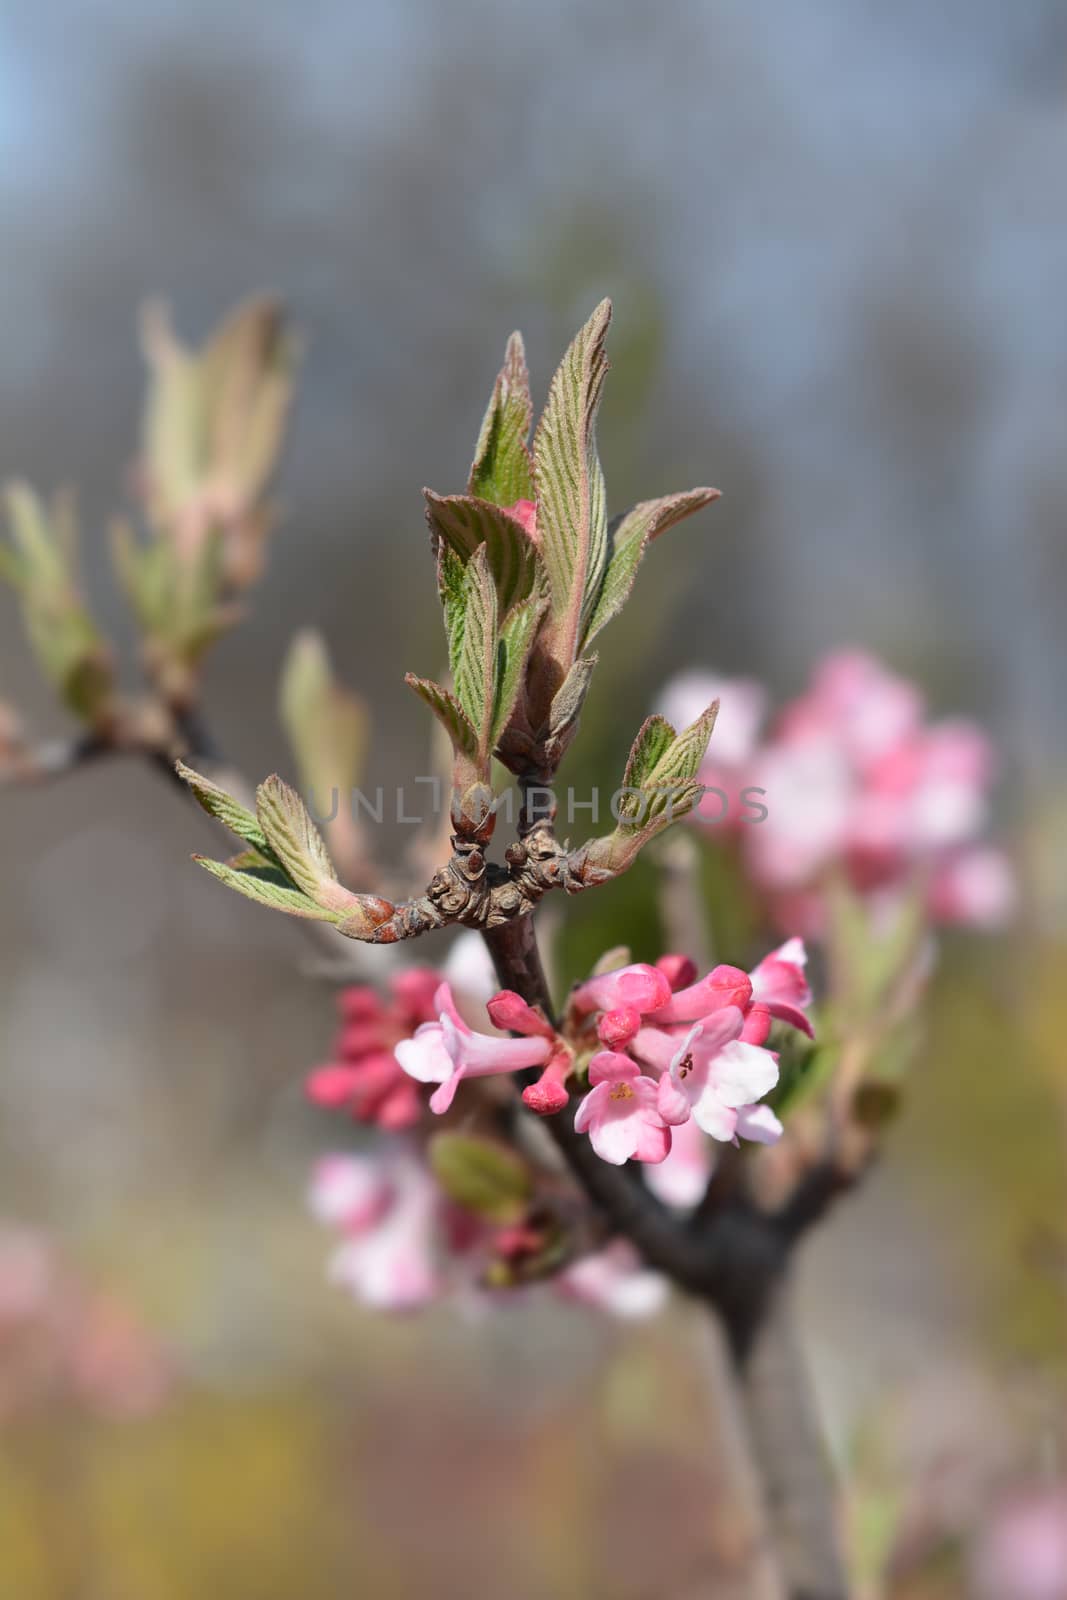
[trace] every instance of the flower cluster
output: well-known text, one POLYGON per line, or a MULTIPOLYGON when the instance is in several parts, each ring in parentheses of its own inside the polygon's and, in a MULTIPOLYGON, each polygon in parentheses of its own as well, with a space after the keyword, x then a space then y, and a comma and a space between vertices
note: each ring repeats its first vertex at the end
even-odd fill
POLYGON ((488 1016, 500 1034, 477 1032, 461 1017, 447 982, 440 985, 433 1000, 437 1015, 395 1046, 396 1062, 417 1083, 437 1085, 428 1102, 433 1113, 447 1112, 463 1079, 537 1070, 538 1076, 522 1090, 525 1105, 542 1115, 564 1111, 570 1100, 569 1081, 583 1071, 589 1087, 577 1106, 574 1123, 604 1161, 619 1165, 631 1159, 658 1165, 672 1149, 672 1130, 691 1121, 712 1139, 774 1141, 782 1130, 772 1112, 757 1103, 778 1083, 777 1055, 766 1046, 773 1016, 811 1033, 804 1007, 809 1001, 802 942, 792 939, 750 973, 720 965, 700 979, 687 959, 668 955, 655 965, 633 964, 592 976, 573 990, 560 1029, 513 991, 501 991, 488 1002, 488 1016))
POLYGON ((597 972, 572 990, 558 1026, 511 990, 489 994, 481 942, 463 937, 441 972, 418 968, 393 978, 387 999, 361 986, 342 994, 341 1059, 312 1073, 308 1086, 311 1099, 396 1133, 372 1153, 327 1156, 316 1167, 309 1200, 315 1216, 341 1236, 330 1266, 330 1277, 371 1307, 408 1310, 458 1290, 471 1296, 488 1285, 508 1289, 547 1275, 564 1296, 626 1316, 646 1315, 660 1305, 666 1286, 618 1239, 569 1259, 558 1215, 514 1155, 504 1177, 518 1184, 506 1207, 465 1205, 434 1165, 431 1117, 415 1132, 424 1111, 445 1117, 466 1082, 519 1074, 523 1102, 535 1115, 568 1115, 602 1160, 618 1166, 631 1159, 647 1164, 650 1187, 667 1204, 685 1209, 698 1202, 712 1169, 711 1140, 774 1142, 783 1129, 763 1098, 778 1082, 778 1056, 767 1044, 773 1019, 811 1035, 804 946, 793 938, 748 973, 723 965, 700 977, 688 957, 665 955, 655 964, 631 963, 597 972))
POLYGON ((433 969, 415 968, 396 974, 390 982, 388 998, 366 984, 343 989, 338 999, 341 1023, 330 1062, 313 1070, 306 1081, 306 1094, 317 1106, 347 1111, 353 1118, 393 1130, 408 1128, 419 1120, 423 1110, 417 1087, 401 1068, 394 1052, 397 1044, 435 1016, 434 998, 441 979, 433 969))
POLYGON ((176 1377, 168 1357, 125 1303, 86 1285, 43 1231, 21 1224, 4 1222, 0 1224, 0 1420, 60 1401, 108 1418, 134 1419, 153 1415, 165 1401, 176 1377))
POLYGON ((565 1110, 575 1081, 588 1080, 575 1112, 575 1129, 588 1134, 598 1155, 614 1165, 630 1159, 660 1164, 672 1150, 672 1132, 691 1121, 712 1139, 774 1141, 782 1129, 768 1108, 757 1103, 777 1084, 777 1054, 766 1047, 773 1017, 811 1035, 803 942, 795 937, 763 960, 750 974, 721 964, 700 979, 688 958, 666 955, 654 965, 630 964, 592 976, 573 990, 560 1028, 512 991, 498 991, 484 1007, 492 1030, 474 1029, 459 1011, 451 984, 432 969, 413 969, 393 977, 387 1000, 365 985, 349 988, 339 997, 343 1020, 334 1061, 311 1072, 306 1089, 313 1102, 392 1130, 413 1126, 423 1114, 421 1086, 432 1087, 427 1107, 438 1116, 448 1111, 462 1081, 505 1074, 537 1072, 521 1093, 526 1107, 544 1116, 565 1110))
MULTIPOLYGON (((381 1145, 372 1154, 323 1156, 314 1169, 308 1199, 313 1216, 340 1236, 327 1270, 331 1281, 369 1309, 398 1312, 419 1310, 451 1294, 475 1306, 492 1283, 491 1264, 504 1265, 538 1242, 537 1230, 524 1225, 492 1226, 448 1201, 414 1146, 399 1138, 381 1145)), ((551 1277, 551 1289, 563 1298, 627 1320, 650 1316, 663 1307, 669 1291, 666 1279, 644 1266, 628 1241, 616 1239, 573 1260, 551 1277)))
MULTIPOLYGON (((1010 912, 1015 895, 1012 874, 1002 853, 982 842, 993 770, 992 752, 983 731, 963 718, 926 723, 920 690, 864 652, 850 650, 830 654, 818 666, 806 691, 783 708, 766 736, 760 739, 766 699, 758 683, 686 674, 667 687, 663 709, 673 718, 711 694, 722 701, 715 738, 700 781, 728 796, 725 823, 738 822, 737 796, 749 787, 760 792, 765 815, 755 824, 736 829, 748 874, 783 923, 815 933, 822 927, 822 892, 831 875, 839 873, 871 903, 890 902, 920 880, 925 884, 929 912, 935 920, 996 927, 1010 912)), ((717 795, 691 813, 698 823, 718 820, 724 808, 717 795)))

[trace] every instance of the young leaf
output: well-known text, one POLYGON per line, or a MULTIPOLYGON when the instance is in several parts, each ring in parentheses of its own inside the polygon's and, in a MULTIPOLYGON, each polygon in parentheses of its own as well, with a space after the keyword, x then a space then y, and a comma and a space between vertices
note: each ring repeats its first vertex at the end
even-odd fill
POLYGON ((346 920, 346 912, 321 906, 299 888, 294 886, 278 867, 260 867, 238 868, 196 855, 193 859, 227 886, 262 905, 303 918, 329 922, 339 925, 346 920))
POLYGON ((496 593, 484 545, 480 546, 468 563, 465 574, 463 601, 463 629, 454 669, 456 697, 473 727, 477 730, 479 749, 487 753, 493 710, 498 622, 496 593))
POLYGON ((521 333, 514 332, 508 340, 504 364, 497 378, 478 438, 469 480, 470 494, 499 506, 509 506, 521 499, 532 500, 534 496, 528 440, 532 419, 529 379, 521 333))
POLYGON ((284 664, 280 688, 280 715, 297 762, 300 780, 305 792, 322 800, 334 790, 347 797, 359 781, 367 741, 368 715, 363 701, 343 688, 334 677, 323 638, 313 630, 304 630, 293 639, 284 664))
POLYGON ((427 520, 433 536, 467 564, 479 546, 484 545, 496 588, 500 613, 504 614, 515 604, 530 595, 536 583, 539 565, 535 546, 521 523, 497 506, 466 496, 439 496, 429 490, 424 490, 427 520))
POLYGON ((465 595, 466 567, 463 559, 447 545, 441 544, 438 551, 438 583, 448 644, 449 667, 454 681, 461 653, 465 622, 465 595))
POLYGON ((608 554, 602 583, 591 611, 583 642, 588 643, 620 610, 629 596, 640 564, 649 543, 665 531, 719 498, 719 491, 711 488, 697 489, 641 503, 611 523, 608 530, 608 554))
POLYGON ((256 816, 220 787, 179 760, 175 765, 176 774, 187 784, 201 807, 259 854, 277 861, 256 816))
POLYGON ((623 786, 638 791, 624 800, 614 833, 591 841, 584 851, 587 867, 615 876, 630 866, 643 846, 675 821, 685 816, 702 795, 702 787, 697 779, 718 710, 718 702, 713 702, 697 720, 678 735, 662 717, 649 717, 640 730, 629 757, 623 786))
POLYGON ((682 785, 695 779, 705 755, 719 708, 717 699, 690 725, 672 738, 652 765, 642 783, 642 787, 646 788, 682 785))
POLYGON ((0 551, 0 576, 17 590, 25 629, 38 664, 70 709, 89 724, 107 721, 114 686, 111 654, 90 614, 79 588, 76 567, 76 528, 72 503, 58 497, 50 509, 28 485, 16 483, 7 486, 5 501, 11 532, 11 546, 0 551))
POLYGON ((336 885, 336 873, 325 845, 300 796, 277 776, 273 774, 258 787, 256 795, 256 813, 268 847, 290 879, 314 901, 321 902, 330 885, 336 885))
POLYGON ((627 787, 640 788, 657 763, 676 738, 675 730, 662 716, 652 715, 642 724, 631 749, 622 783, 627 787))
POLYGON ((530 1174, 521 1159, 511 1150, 498 1142, 459 1133, 443 1132, 431 1138, 428 1148, 430 1167, 439 1185, 456 1204, 498 1224, 513 1222, 523 1213, 532 1193, 530 1174))
POLYGON ((454 750, 472 760, 476 760, 478 749, 477 735, 465 713, 452 693, 431 680, 421 679, 409 673, 404 680, 431 710, 448 735, 454 750))
POLYGON ((574 339, 552 381, 548 401, 535 433, 534 454, 538 512, 538 541, 549 578, 556 660, 568 667, 576 655, 603 582, 608 552, 605 485, 595 443, 595 419, 607 366, 604 342, 611 315, 611 301, 603 300, 574 339))
POLYGON ((496 744, 506 728, 523 686, 526 663, 544 607, 544 601, 536 596, 516 606, 501 627, 498 644, 493 716, 490 731, 490 748, 496 744))

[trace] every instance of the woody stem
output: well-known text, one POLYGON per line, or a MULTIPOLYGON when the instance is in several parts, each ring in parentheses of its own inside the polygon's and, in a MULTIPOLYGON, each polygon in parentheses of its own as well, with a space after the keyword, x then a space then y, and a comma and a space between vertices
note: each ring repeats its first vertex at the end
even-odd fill
MULTIPOLYGON (((592 1203, 603 1212, 613 1230, 631 1241, 647 1263, 705 1302, 724 1328, 735 1382, 762 1485, 768 1523, 788 1600, 847 1600, 848 1584, 839 1540, 835 1489, 791 1318, 787 1270, 798 1239, 824 1212, 834 1185, 821 1173, 812 1204, 798 1204, 800 1194, 776 1216, 761 1211, 742 1188, 727 1188, 718 1204, 701 1208, 694 1226, 684 1225, 649 1192, 633 1164, 620 1168, 601 1161, 586 1138, 575 1133, 570 1107, 544 1119, 565 1160, 592 1203)), ((530 914, 483 932, 500 984, 555 1018, 530 914)))

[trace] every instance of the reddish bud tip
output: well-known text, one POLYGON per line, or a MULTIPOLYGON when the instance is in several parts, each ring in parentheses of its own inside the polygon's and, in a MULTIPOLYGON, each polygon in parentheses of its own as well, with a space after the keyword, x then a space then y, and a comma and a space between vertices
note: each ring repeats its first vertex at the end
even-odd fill
POLYGON ((666 976, 672 991, 677 991, 690 985, 695 982, 698 970, 695 963, 688 956, 677 954, 666 954, 658 959, 654 965, 666 976))
POLYGON ((568 1090, 556 1078, 550 1079, 543 1078, 523 1091, 522 1100, 527 1107, 538 1115, 550 1115, 560 1111, 567 1105, 569 1098, 568 1090))
POLYGON ((615 1050, 622 1048, 635 1036, 641 1026, 641 1017, 639 1012, 629 1007, 622 1007, 604 1013, 599 1020, 597 1027, 598 1037, 608 1049, 615 1050))

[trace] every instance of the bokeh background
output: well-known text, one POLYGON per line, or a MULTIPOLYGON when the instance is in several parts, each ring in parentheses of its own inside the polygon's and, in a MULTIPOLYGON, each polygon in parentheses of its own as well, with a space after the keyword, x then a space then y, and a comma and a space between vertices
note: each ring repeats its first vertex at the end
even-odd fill
MULTIPOLYGON (((299 405, 280 481, 286 517, 247 622, 211 659, 210 721, 232 761, 255 777, 289 762, 275 714, 277 670, 297 625, 321 627, 341 675, 374 703, 373 780, 389 785, 426 763, 426 720, 402 687, 403 671, 434 672, 442 649, 418 489, 458 490, 507 332, 524 328, 538 399, 569 335, 604 292, 617 304, 600 438, 613 507, 699 481, 722 487, 723 504, 658 547, 641 576, 642 604, 607 633, 589 712, 590 746, 614 762, 665 677, 684 665, 754 675, 787 696, 828 646, 860 642, 926 685, 933 709, 977 715, 1003 751, 999 802, 1027 893, 1011 936, 949 940, 910 1105, 875 1180, 824 1229, 803 1260, 802 1309, 821 1400, 869 1553, 918 1484, 969 1528, 1001 1486, 1056 1472, 1063 1432, 1067 1236, 1065 1010, 1064 529, 1067 518, 1067 7, 1059 0, 810 0, 803 6, 579 0, 522 8, 491 0, 184 4, 44 3, 6 8, 0 38, 0 472, 78 488, 89 588, 101 619, 130 642, 106 564, 106 521, 124 503, 142 390, 135 311, 148 292, 169 298, 180 332, 198 339, 231 303, 261 287, 284 297, 304 338, 299 405)), ((302 1103, 300 1074, 326 1051, 333 1027, 331 990, 302 971, 292 928, 224 894, 186 864, 205 827, 151 772, 105 764, 60 787, 0 796, 0 1217, 44 1227, 87 1285, 132 1307, 166 1350, 174 1386, 151 1419, 115 1421, 63 1403, 0 1424, 0 1595, 10 1600, 289 1600, 339 1596, 678 1596, 703 1592, 705 1517, 714 1493, 713 1427, 679 1352, 698 1348, 686 1312, 634 1331, 549 1306, 472 1325, 446 1312, 397 1327, 352 1308, 322 1281, 325 1241, 302 1212, 307 1165, 337 1132, 302 1103), (651 1498, 676 1529, 666 1561, 639 1532, 651 1498)), ((62 730, 0 594, 0 691, 45 732, 62 730)), ((965 1567, 947 1559, 893 1594, 966 1594, 965 1567)))

